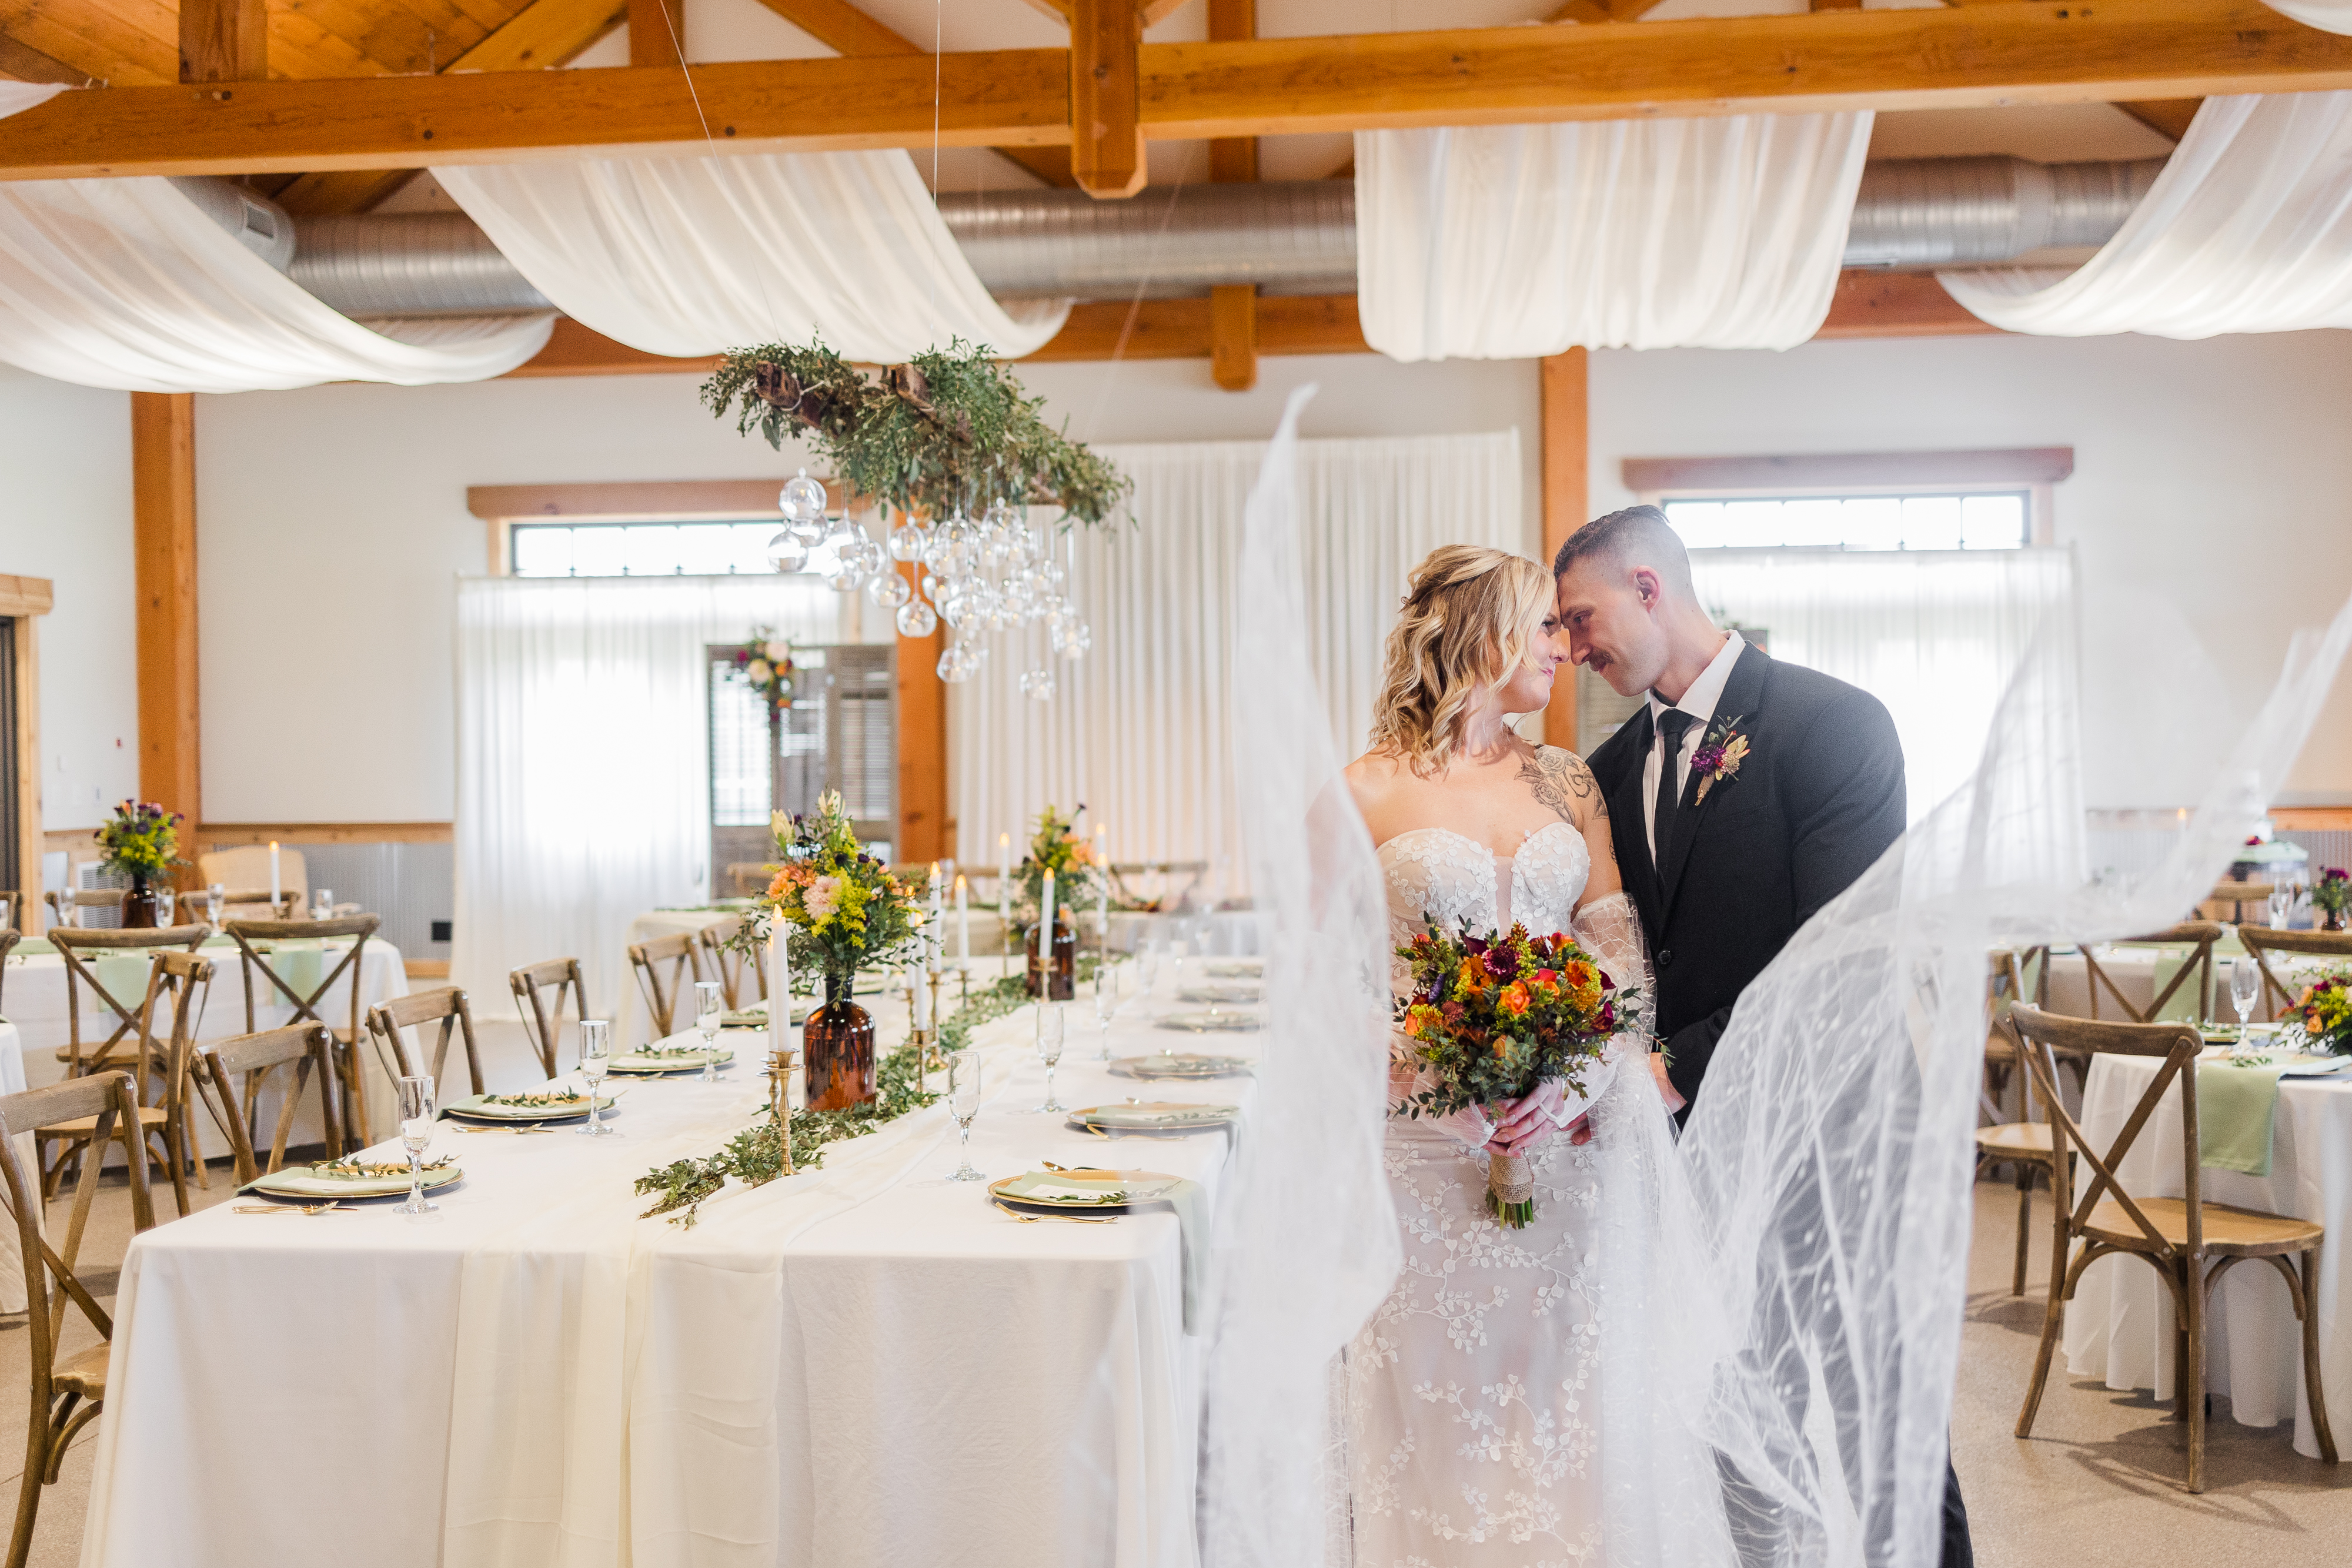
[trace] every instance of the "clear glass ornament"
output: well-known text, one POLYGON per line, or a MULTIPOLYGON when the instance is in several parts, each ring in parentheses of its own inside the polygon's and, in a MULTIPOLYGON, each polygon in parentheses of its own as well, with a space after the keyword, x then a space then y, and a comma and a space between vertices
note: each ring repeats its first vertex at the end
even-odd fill
POLYGON ((908 520, 892 530, 888 537, 888 550, 893 559, 901 562, 912 562, 922 559, 930 538, 930 530, 919 522, 908 520))
POLYGON ((825 511, 827 501, 824 486, 809 476, 803 466, 782 488, 779 498, 779 510, 789 523, 821 518, 825 511))
POLYGON ((765 549, 765 557, 778 572, 798 572, 805 567, 808 551, 807 544, 797 537, 793 528, 780 529, 770 540, 765 549))
POLYGON ((1050 668, 1024 672, 1020 678, 1020 688, 1024 695, 1040 703, 1051 701, 1055 695, 1056 682, 1050 668))
POLYGON ((1055 651, 1066 660, 1075 661, 1084 658, 1092 649, 1091 627, 1083 622, 1079 622, 1060 635, 1055 651))
POLYGON ((1059 563, 1048 559, 1037 564, 1034 570, 1036 577, 1045 590, 1058 590, 1066 580, 1066 572, 1059 563))
POLYGON ((867 589, 868 596, 876 605, 886 610, 897 610, 908 604, 914 596, 914 589, 903 576, 895 571, 883 570, 875 575, 867 589))
POLYGON ((901 635, 911 638, 920 638, 929 636, 939 624, 939 616, 929 604, 920 600, 913 600, 898 607, 895 619, 896 629, 901 635))
POLYGON ((950 645, 940 654, 936 672, 943 682, 958 684, 971 680, 980 671, 981 660, 975 652, 966 644, 957 643, 950 645))

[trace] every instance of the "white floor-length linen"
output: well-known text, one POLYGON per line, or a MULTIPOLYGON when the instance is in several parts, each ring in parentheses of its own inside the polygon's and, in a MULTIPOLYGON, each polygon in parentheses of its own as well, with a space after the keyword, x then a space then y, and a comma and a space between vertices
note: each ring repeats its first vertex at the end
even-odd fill
POLYGON ((2035 268, 1997 268, 1937 274, 1955 299, 1982 319, 2009 331, 2065 336, 2140 333, 2180 339, 2352 326, 2352 91, 2208 98, 2149 192, 2112 240, 2072 273, 2035 268))
POLYGON ((537 354, 551 330, 551 314, 434 321, 412 342, 372 329, 328 308, 222 229, 165 178, 27 181, 0 184, 0 359, 53 380, 131 392, 212 392, 291 389, 338 380, 415 385, 479 381, 502 374, 537 354))
MULTIPOLYGON (((985 636, 986 665, 973 681, 950 688, 951 801, 965 859, 993 865, 1000 832, 1023 846, 1041 806, 1087 804, 1091 824, 1107 824, 1114 860, 1211 860, 1220 893, 1240 892, 1243 844, 1235 810, 1228 721, 1234 604, 1242 556, 1244 504, 1267 452, 1264 442, 1113 445, 1099 449, 1135 480, 1135 526, 1081 531, 1070 594, 1094 631, 1094 651, 1076 662, 1052 657, 1041 626, 985 636), (1018 689, 1024 670, 1051 666, 1060 689, 1050 703, 1033 702, 1018 689)), ((1515 551, 1525 549, 1517 433, 1397 438, 1298 442, 1299 534, 1307 583, 1311 665, 1343 760, 1363 749, 1380 675, 1381 651, 1413 565, 1440 543, 1475 543, 1515 551)))
POLYGON ((2001 695, 2038 632, 2071 638, 2074 615, 2073 556, 2063 549, 1961 551, 1696 550, 1691 555, 1695 585, 1703 604, 1741 624, 1769 632, 1770 654, 1843 679, 1878 696, 1894 718, 1904 750, 1910 819, 1916 822, 1969 777, 1979 758, 2001 695))
POLYGON ((1874 119, 1870 112, 1363 131, 1356 133, 1359 297, 1366 341, 1398 361, 1530 358, 1585 348, 1789 348, 1813 336, 1830 308, 1874 119))
POLYGON ((609 1009, 630 980, 618 940, 632 918, 648 907, 706 903, 709 894, 709 829, 706 645, 740 642, 759 624, 801 643, 841 641, 846 619, 843 599, 813 577, 468 579, 457 582, 457 798, 455 822, 457 887, 451 976, 483 997, 504 996, 509 969, 553 956, 578 956, 594 1004, 609 1009))
POLYGON ((436 168, 434 174, 530 282, 570 316, 625 345, 672 357, 707 356, 750 344, 819 340, 853 361, 898 361, 960 338, 1016 359, 1039 348, 1059 329, 1069 304, 1001 306, 988 294, 949 232, 906 152, 891 150, 803 154, 581 161, 436 168))

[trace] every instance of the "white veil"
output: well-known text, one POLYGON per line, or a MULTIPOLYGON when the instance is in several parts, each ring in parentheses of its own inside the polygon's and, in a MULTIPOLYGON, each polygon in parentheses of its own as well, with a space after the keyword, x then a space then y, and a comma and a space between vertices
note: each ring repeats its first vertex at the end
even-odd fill
MULTIPOLYGON (((2208 891, 2282 785, 2352 640, 2352 603, 2324 633, 2299 633, 2273 694, 2225 759, 2158 870, 2130 881, 2095 883, 2087 876, 2073 644, 2040 640, 2004 695, 1977 773, 1806 925, 1743 995, 1678 1147, 1645 1137, 1622 1146, 1660 1192, 1659 1228, 1633 1256, 1610 1237, 1601 1444, 1610 1568, 1719 1558, 1725 1521, 1742 1568, 1844 1563, 1935 1568, 1971 1213, 1972 1138, 1983 1050, 1986 956, 1989 947, 2110 940, 2173 924, 2208 891), (1688 1454, 1712 1448, 1721 1484, 1690 1488, 1688 1454)), ((1327 1366, 1381 1301, 1400 1263, 1381 1163, 1386 1062, 1385 924, 1378 862, 1347 791, 1307 664, 1306 597, 1295 530, 1295 420, 1311 388, 1295 393, 1248 506, 1233 713, 1241 810, 1267 944, 1268 1019, 1254 1133, 1220 1244, 1223 1307, 1210 1371, 1202 1522, 1208 1568, 1302 1568, 1329 1556, 1327 1366)))

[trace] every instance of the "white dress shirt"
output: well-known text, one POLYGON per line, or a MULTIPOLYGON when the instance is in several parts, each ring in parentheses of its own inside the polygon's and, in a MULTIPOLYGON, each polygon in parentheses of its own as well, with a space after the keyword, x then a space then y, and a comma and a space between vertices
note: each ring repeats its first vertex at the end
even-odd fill
POLYGON ((1654 864, 1656 861, 1655 808, 1664 766, 1664 734, 1657 726, 1658 717, 1670 706, 1693 716, 1698 721, 1688 727, 1675 758, 1675 787, 1678 800, 1686 782, 1692 758, 1712 720, 1731 672, 1746 644, 1737 631, 1729 632, 1721 650, 1675 704, 1664 703, 1654 690, 1647 699, 1654 734, 1644 765, 1643 787, 1643 823, 1654 864))

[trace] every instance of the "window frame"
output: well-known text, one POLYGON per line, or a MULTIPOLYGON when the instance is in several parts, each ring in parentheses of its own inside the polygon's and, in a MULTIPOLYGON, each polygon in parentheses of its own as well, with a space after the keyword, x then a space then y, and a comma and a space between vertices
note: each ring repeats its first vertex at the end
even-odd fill
MULTIPOLYGON (((1743 486, 1726 489, 1671 488, 1635 493, 1640 503, 1663 507, 1670 502, 1821 499, 1854 499, 1918 496, 2026 495, 2027 528, 2022 548, 2046 547, 2053 542, 2053 487, 2049 482, 1979 482, 1970 483, 1926 483, 1912 485, 1822 486, 1743 486)), ((1850 546, 1758 545, 1723 548, 1852 551, 1855 553, 1918 553, 1899 551, 1864 551, 1850 546)))
MULTIPOLYGON (((1715 501, 2026 493, 2029 497, 2026 549, 2054 544, 2054 484, 2072 476, 2074 465, 2074 448, 2063 447, 1739 456, 1632 457, 1621 459, 1621 478, 1641 504, 1662 506, 1668 501, 1715 501)), ((1825 549, 1844 547, 1756 546, 1760 549, 1825 549)))

